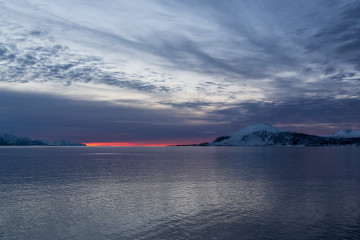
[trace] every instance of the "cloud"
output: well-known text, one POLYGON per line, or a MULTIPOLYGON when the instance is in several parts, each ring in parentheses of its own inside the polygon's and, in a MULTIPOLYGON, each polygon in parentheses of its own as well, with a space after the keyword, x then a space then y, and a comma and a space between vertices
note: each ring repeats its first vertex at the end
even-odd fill
MULTIPOLYGON (((31 10, 23 14, 33 19, 34 27, 26 32, 17 30, 19 36, 13 37, 10 42, 19 48, 20 42, 33 45, 18 50, 22 53, 18 58, 19 66, 11 71, 18 71, 17 77, 23 79, 28 72, 20 67, 35 65, 44 72, 35 74, 36 78, 42 77, 63 82, 68 85, 72 81, 95 82, 147 92, 177 92, 182 84, 176 76, 177 72, 195 72, 200 75, 193 77, 192 92, 196 93, 202 77, 212 80, 217 78, 230 83, 236 88, 244 84, 249 87, 255 87, 271 98, 269 89, 273 90, 272 95, 277 96, 279 91, 285 94, 282 86, 293 87, 302 93, 311 92, 312 88, 306 82, 320 82, 324 80, 322 74, 354 71, 348 63, 356 63, 358 54, 347 54, 339 58, 333 54, 356 49, 356 29, 358 18, 352 12, 357 7, 356 3, 328 3, 321 1, 307 1, 303 3, 289 3, 258 1, 230 1, 220 4, 215 1, 197 1, 196 3, 188 1, 141 1, 132 4, 120 1, 108 1, 100 3, 90 0, 86 6, 76 0, 63 4, 56 2, 38 1, 28 0, 27 7, 31 10), (147 68, 159 68, 160 72, 176 77, 171 79, 164 79, 163 85, 155 81, 143 70, 147 68), (285 79, 277 75, 284 72, 294 72, 298 77, 285 79), (133 68, 140 62, 145 67, 136 69, 137 77, 133 77, 128 68, 133 68), (71 69, 62 68, 70 62, 71 69), (111 58, 122 60, 115 63, 111 58), (342 59, 340 64, 334 59, 342 59), (177 80, 180 84, 173 86, 177 80)), ((17 15, 23 10, 20 4, 6 2, 7 10, 17 15)), ((180 80, 186 84, 190 80, 180 80)))
POLYGON ((304 97, 302 98, 288 98, 272 102, 249 101, 233 105, 228 105, 225 109, 216 110, 211 112, 209 118, 214 119, 218 119, 218 121, 228 120, 230 122, 227 127, 235 130, 250 125, 261 122, 287 127, 288 130, 292 130, 314 134, 332 133, 341 128, 358 128, 360 116, 357 110, 360 106, 360 98, 343 99, 329 98, 304 97))
POLYGON ((6 132, 36 138, 44 138, 52 140, 64 139, 83 142, 116 141, 120 142, 133 141, 167 141, 184 143, 184 141, 193 141, 190 139, 203 139, 207 137, 204 131, 207 129, 206 124, 202 126, 191 123, 192 116, 183 116, 179 112, 166 109, 151 109, 146 106, 139 108, 121 106, 99 101, 92 102, 66 99, 52 96, 47 94, 31 94, 18 92, 4 91, 0 91, 0 108, 2 113, 0 120, 1 132, 6 132))
MULTIPOLYGON (((125 72, 117 72, 106 70, 106 64, 101 58, 82 55, 76 55, 72 54, 68 47, 50 43, 46 46, 36 45, 31 42, 32 34, 23 35, 23 43, 12 43, 12 50, 8 50, 10 46, 6 47, 5 43, 0 50, 0 62, 2 59, 2 81, 22 81, 45 82, 50 81, 64 83, 68 84, 72 82, 89 82, 109 85, 127 89, 132 89, 144 92, 161 91, 169 91, 169 88, 162 86, 157 86, 151 83, 141 81, 142 75, 132 76, 125 72), (24 42, 28 43, 23 46, 24 42), (10 64, 15 61, 15 64, 10 64)), ((39 32, 36 37, 40 34, 39 32)))
POLYGON ((335 8, 331 6, 332 10, 338 8, 335 15, 330 19, 328 23, 321 26, 318 29, 311 37, 307 48, 311 52, 317 52, 322 54, 328 61, 331 66, 335 66, 340 63, 341 64, 348 63, 356 67, 358 71, 360 68, 359 62, 360 45, 358 40, 360 36, 360 17, 356 14, 360 9, 360 3, 356 1, 345 1, 347 2, 335 4, 335 8))
POLYGON ((263 122, 278 126, 284 129, 305 132, 312 134, 329 134, 342 128, 346 129, 355 128, 360 124, 358 110, 360 106, 360 99, 296 98, 273 102, 257 102, 253 101, 234 104, 225 103, 221 104, 195 102, 186 104, 172 105, 173 109, 150 109, 146 106, 138 109, 131 106, 116 105, 101 101, 92 102, 66 99, 43 94, 29 94, 16 92, 0 91, 0 107, 2 114, 0 120, 1 132, 7 132, 20 135, 24 135, 34 138, 45 138, 51 140, 64 139, 83 142, 116 141, 120 142, 135 141, 157 141, 177 143, 188 143, 209 141, 221 135, 225 135, 252 124, 263 122), (200 115, 192 114, 184 110, 198 111, 200 109, 207 113, 200 115))

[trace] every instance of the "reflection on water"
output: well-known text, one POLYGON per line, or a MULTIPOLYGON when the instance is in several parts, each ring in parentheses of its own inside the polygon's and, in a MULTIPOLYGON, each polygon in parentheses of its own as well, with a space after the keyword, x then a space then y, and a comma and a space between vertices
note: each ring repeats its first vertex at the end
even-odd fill
POLYGON ((35 148, 0 148, 0 239, 270 239, 360 239, 360 148, 282 148, 182 147, 134 148, 118 147, 107 148, 61 147, 35 148))

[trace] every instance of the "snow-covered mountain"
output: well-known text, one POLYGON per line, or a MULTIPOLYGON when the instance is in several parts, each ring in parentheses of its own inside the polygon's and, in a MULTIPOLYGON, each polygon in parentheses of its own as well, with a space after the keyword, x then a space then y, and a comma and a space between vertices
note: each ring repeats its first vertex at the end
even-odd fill
POLYGON ((360 138, 360 129, 355 129, 357 130, 341 130, 333 134, 324 136, 322 137, 326 137, 341 138, 360 138))
POLYGON ((49 142, 45 140, 31 140, 30 138, 24 137, 19 137, 11 134, 1 133, 0 134, 0 146, 34 146, 38 145, 39 146, 85 146, 85 144, 78 143, 65 141, 59 141, 49 142))
POLYGON ((281 133, 285 131, 276 128, 272 126, 265 124, 257 124, 245 128, 238 131, 228 136, 218 138, 212 143, 215 145, 225 145, 223 146, 230 145, 249 146, 258 145, 267 145, 274 144, 274 137, 281 133))
POLYGON ((290 145, 313 146, 328 146, 347 145, 351 145, 360 146, 360 137, 350 137, 343 138, 345 137, 321 136, 317 136, 300 133, 289 131, 282 130, 267 124, 257 124, 245 128, 238 131, 230 135, 226 136, 222 136, 216 139, 210 143, 203 143, 199 145, 212 146, 255 146, 278 145, 290 145))

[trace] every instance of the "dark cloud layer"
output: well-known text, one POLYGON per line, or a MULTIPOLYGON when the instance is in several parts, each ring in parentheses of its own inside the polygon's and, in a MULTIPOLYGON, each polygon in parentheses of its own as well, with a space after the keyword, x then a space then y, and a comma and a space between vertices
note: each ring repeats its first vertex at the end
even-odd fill
POLYGON ((27 135, 34 138, 48 138, 49 140, 64 139, 83 142, 116 141, 120 142, 133 141, 171 141, 185 139, 187 140, 204 138, 206 127, 193 126, 185 122, 193 117, 191 116, 183 117, 171 110, 157 110, 146 108, 137 108, 112 105, 105 102, 97 102, 79 101, 60 98, 49 95, 31 94, 15 92, 0 91, 0 107, 1 111, 0 124, 0 132, 8 132, 21 135, 27 135))
MULTIPOLYGON (((84 142, 115 141, 120 142, 135 141, 163 141, 183 143, 187 141, 208 141, 220 135, 225 135, 248 125, 263 122, 280 126, 285 129, 303 131, 310 133, 325 134, 344 128, 360 125, 360 112, 360 99, 288 99, 272 103, 256 102, 246 102, 234 105, 228 105, 226 109, 209 111, 206 116, 200 117, 193 115, 180 115, 176 110, 157 110, 146 108, 137 108, 112 105, 105 102, 98 102, 78 101, 54 97, 49 95, 29 94, 14 92, 0 91, 0 104, 1 114, 0 121, 1 131, 7 131, 15 134, 24 135, 35 138, 46 138, 50 140, 63 139, 84 142), (209 123, 193 124, 193 121, 206 121, 209 123)), ((191 108, 211 105, 206 103, 191 103, 180 106, 175 106, 176 109, 191 108)))
POLYGON ((310 134, 324 134, 344 128, 353 128, 360 125, 360 112, 356 109, 360 109, 360 98, 351 99, 317 98, 287 98, 289 99, 279 100, 275 102, 246 102, 231 106, 226 109, 212 112, 213 117, 221 120, 226 119, 230 121, 229 128, 234 130, 238 126, 245 126, 261 122, 269 123, 275 125, 284 126, 285 129, 306 132, 310 134))

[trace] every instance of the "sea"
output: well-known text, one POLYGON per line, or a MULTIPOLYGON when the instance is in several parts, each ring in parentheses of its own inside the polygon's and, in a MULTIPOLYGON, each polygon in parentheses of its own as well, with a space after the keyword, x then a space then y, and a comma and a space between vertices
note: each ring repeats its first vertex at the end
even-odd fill
POLYGON ((203 147, 0 147, 0 239, 87 240, 134 240, 149 239, 164 240, 219 239, 223 240, 304 239, 360 239, 360 147, 203 147))

